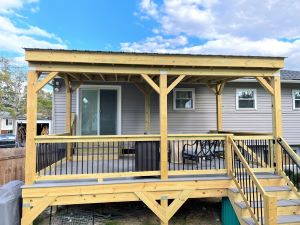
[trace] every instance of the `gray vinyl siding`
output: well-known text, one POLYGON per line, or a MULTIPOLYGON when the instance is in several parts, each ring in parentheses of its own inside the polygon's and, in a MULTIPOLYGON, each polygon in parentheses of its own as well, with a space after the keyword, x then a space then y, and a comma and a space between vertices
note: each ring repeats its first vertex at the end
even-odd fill
MULTIPOLYGON (((256 83, 232 82, 226 85, 223 94, 223 130, 263 132, 272 132, 271 96, 265 90, 256 83), (255 88, 257 91, 257 110, 236 110, 236 88, 255 88)), ((216 105, 215 96, 212 91, 203 85, 194 85, 184 86, 180 85, 179 87, 184 87, 195 88, 195 110, 187 111, 173 110, 173 92, 168 95, 168 125, 169 133, 206 133, 210 130, 216 130, 216 105)), ((113 85, 120 85, 122 88, 122 134, 144 134, 145 121, 144 96, 133 84, 127 83, 118 84, 114 83, 113 85)), ((300 145, 300 111, 292 110, 292 89, 300 88, 298 84, 282 84, 282 100, 283 130, 284 136, 291 145, 300 145)), ((63 86, 59 92, 54 92, 54 104, 53 113, 54 117, 53 122, 53 129, 55 133, 59 133, 64 132, 65 124, 65 90, 63 86)), ((151 128, 150 133, 159 133, 159 97, 154 91, 151 97, 151 128)), ((72 105, 72 111, 76 113, 76 94, 73 94, 72 105)))

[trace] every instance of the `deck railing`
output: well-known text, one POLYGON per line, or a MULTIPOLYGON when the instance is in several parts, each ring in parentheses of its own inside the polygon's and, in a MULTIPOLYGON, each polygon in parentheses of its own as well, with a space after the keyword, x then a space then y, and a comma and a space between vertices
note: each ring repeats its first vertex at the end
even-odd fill
POLYGON ((297 154, 288 144, 283 138, 279 138, 277 141, 281 147, 281 151, 282 157, 281 156, 282 162, 282 166, 284 175, 288 177, 291 184, 293 186, 297 189, 297 193, 299 191, 300 187, 300 158, 297 154))
POLYGON ((274 156, 273 152, 274 144, 273 136, 269 135, 264 135, 266 136, 234 136, 234 139, 235 143, 243 156, 251 168, 273 168, 274 156))
POLYGON ((246 159, 233 139, 229 138, 231 142, 232 165, 232 169, 231 173, 238 190, 242 197, 252 218, 257 225, 270 224, 274 224, 274 220, 278 219, 266 215, 276 215, 277 211, 277 201, 276 197, 268 195, 258 180, 255 174, 249 165, 246 159))
MULTIPOLYGON (((35 138, 36 146, 36 180, 47 180, 52 179, 65 180, 72 179, 93 178, 102 179, 107 178, 130 177, 158 176, 161 174, 160 167, 160 135, 140 135, 88 136, 72 136, 64 134, 65 135, 38 136, 35 138)), ((170 134, 168 137, 168 176, 185 175, 191 175, 209 173, 228 173, 228 169, 232 163, 228 150, 228 136, 233 136, 226 134, 170 134)), ((266 169, 272 168, 272 136, 234 136, 235 143, 248 164, 253 168, 266 169)))
POLYGON ((189 173, 192 171, 196 172, 201 170, 201 172, 215 170, 215 173, 225 173, 224 150, 226 135, 169 135, 168 139, 169 141, 169 174, 174 174, 178 171, 189 173))

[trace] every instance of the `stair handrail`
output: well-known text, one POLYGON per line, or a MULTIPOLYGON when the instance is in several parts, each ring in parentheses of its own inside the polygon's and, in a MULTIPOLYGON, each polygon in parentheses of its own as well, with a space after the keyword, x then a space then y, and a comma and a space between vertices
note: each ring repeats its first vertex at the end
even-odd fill
POLYGON ((278 137, 277 141, 281 147, 282 163, 282 169, 281 174, 286 181, 288 185, 297 196, 299 199, 300 197, 300 192, 299 194, 300 184, 300 176, 296 175, 297 176, 294 175, 296 170, 296 174, 300 174, 300 159, 299 155, 295 152, 283 137, 278 137), (288 173, 286 173, 284 169, 285 165, 287 167, 288 173), (291 164, 290 166, 291 161, 294 164, 291 170, 291 164), (289 163, 288 165, 286 164, 289 163))
POLYGON ((254 173, 251 169, 249 165, 237 146, 232 137, 229 137, 229 141, 231 142, 232 160, 232 169, 231 174, 240 194, 242 197, 252 218, 257 225, 261 225, 270 224, 274 225, 277 224, 277 198, 267 194, 263 187, 254 173), (259 211, 258 202, 258 191, 261 202, 263 201, 264 209, 264 221, 263 219, 262 204, 259 211), (237 156, 238 160, 243 165, 244 171, 238 171, 243 169, 236 167, 236 161, 235 156, 237 156), (249 177, 244 178, 246 172, 249 177), (251 185, 253 188, 253 192, 251 192, 251 185), (257 190, 254 193, 254 187, 257 190), (256 196, 256 202, 254 200, 256 196), (242 181, 238 180, 242 179, 242 181), (250 185, 247 187, 245 186, 250 185))

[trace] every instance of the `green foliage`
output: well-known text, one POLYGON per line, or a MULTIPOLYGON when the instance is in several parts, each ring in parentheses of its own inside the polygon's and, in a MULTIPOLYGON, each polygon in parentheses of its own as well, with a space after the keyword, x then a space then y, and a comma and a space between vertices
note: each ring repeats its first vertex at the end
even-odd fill
MULTIPOLYGON (((23 67, 19 67, 14 65, 7 59, 2 57, 0 60, 0 112, 9 112, 13 118, 17 118, 18 116, 22 116, 26 115, 27 92, 26 81, 26 71, 23 67)), ((38 118, 51 118, 52 112, 52 93, 41 90, 38 94, 38 118)))
POLYGON ((300 174, 294 173, 292 172, 294 171, 286 170, 285 169, 285 173, 289 178, 293 184, 297 187, 299 187, 300 185, 300 181, 299 177, 300 179, 300 174))
POLYGON ((48 119, 51 118, 52 112, 52 94, 48 92, 41 90, 38 95, 38 110, 39 114, 43 117, 48 119))

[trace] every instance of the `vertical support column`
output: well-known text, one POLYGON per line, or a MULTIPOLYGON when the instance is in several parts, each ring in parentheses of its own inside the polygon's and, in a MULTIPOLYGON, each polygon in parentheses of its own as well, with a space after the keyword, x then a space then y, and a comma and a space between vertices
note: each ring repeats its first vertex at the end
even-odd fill
MULTIPOLYGON (((275 75, 272 79, 272 86, 274 91, 274 95, 272 95, 272 121, 273 135, 275 139, 276 140, 281 136, 282 136, 282 122, 281 101, 281 88, 280 77, 279 75, 275 75)), ((281 174, 282 170, 282 158, 280 145, 276 141, 274 146, 276 165, 276 170, 279 175, 281 174)))
POLYGON ((28 185, 33 183, 36 172, 36 147, 34 137, 36 136, 37 130, 37 93, 34 86, 38 78, 38 75, 36 71, 29 71, 28 74, 27 98, 27 116, 26 139, 26 150, 25 173, 25 183, 28 185))
POLYGON ((225 167, 227 170, 227 174, 230 175, 231 175, 231 172, 233 172, 232 163, 232 150, 231 152, 232 147, 231 138, 232 140, 232 135, 227 135, 225 141, 225 147, 224 145, 225 149, 224 151, 225 157, 225 167))
POLYGON ((217 122, 217 130, 218 132, 222 130, 223 129, 222 124, 222 94, 218 93, 216 93, 216 106, 217 122))
POLYGON ((266 195, 264 197, 264 211, 265 225, 276 225, 277 223, 277 200, 276 196, 272 196, 266 195))
POLYGON ((160 145, 160 161, 161 179, 164 180, 168 179, 168 131, 167 110, 167 74, 162 72, 161 71, 160 78, 160 138, 161 136, 160 145))
MULTIPOLYGON (((71 107, 72 97, 70 87, 69 78, 66 76, 64 80, 65 82, 65 86, 66 90, 65 95, 66 93, 66 123, 65 132, 70 134, 71 136, 71 107)), ((71 143, 68 143, 67 146, 67 160, 71 160, 71 143)))
MULTIPOLYGON (((168 203, 168 199, 161 199, 160 203, 161 201, 161 205, 165 210, 167 213, 168 203)), ((160 224, 161 225, 168 225, 168 222, 161 221, 160 224)))
POLYGON ((149 133, 150 129, 150 106, 151 92, 146 92, 144 96, 145 100, 145 133, 149 133))

